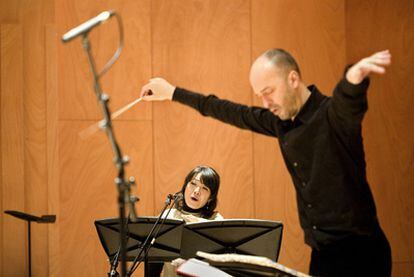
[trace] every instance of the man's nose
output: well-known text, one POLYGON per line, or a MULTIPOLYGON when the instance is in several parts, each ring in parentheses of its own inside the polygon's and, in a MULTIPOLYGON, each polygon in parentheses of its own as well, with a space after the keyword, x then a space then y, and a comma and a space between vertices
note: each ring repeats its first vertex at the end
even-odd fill
POLYGON ((270 104, 270 101, 267 96, 263 96, 262 99, 263 107, 268 108, 269 108, 270 104))

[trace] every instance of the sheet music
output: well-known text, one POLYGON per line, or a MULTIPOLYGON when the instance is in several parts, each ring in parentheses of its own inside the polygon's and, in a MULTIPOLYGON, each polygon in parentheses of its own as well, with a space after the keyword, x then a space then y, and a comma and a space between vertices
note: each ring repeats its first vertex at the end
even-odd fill
POLYGON ((269 259, 265 257, 247 255, 235 254, 212 254, 200 251, 198 251, 197 256, 208 259, 208 260, 218 262, 234 262, 250 264, 257 265, 274 268, 287 273, 300 277, 310 277, 310 275, 294 270, 280 264, 269 259))

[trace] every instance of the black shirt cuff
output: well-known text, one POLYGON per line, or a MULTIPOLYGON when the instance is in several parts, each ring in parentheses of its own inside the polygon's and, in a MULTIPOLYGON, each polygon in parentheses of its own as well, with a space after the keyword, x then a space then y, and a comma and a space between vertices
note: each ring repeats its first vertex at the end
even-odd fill
POLYGON ((338 86, 343 93, 349 96, 354 97, 355 97, 366 94, 370 82, 369 78, 365 78, 361 83, 357 84, 354 84, 350 83, 345 77, 340 81, 338 86))

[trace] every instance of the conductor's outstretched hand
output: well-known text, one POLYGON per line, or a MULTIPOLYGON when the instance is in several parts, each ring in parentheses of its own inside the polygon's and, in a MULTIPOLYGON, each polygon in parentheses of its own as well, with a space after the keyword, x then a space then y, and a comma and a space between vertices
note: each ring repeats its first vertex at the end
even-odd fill
POLYGON ((175 88, 176 87, 172 85, 164 79, 162 78, 151 78, 148 83, 142 87, 140 95, 144 101, 153 101, 172 100, 173 95, 175 88))
POLYGON ((347 81, 353 84, 358 84, 362 82, 364 78, 368 77, 368 75, 372 73, 381 74, 385 74, 385 67, 391 65, 391 55, 389 50, 385 50, 375 53, 368 57, 362 59, 357 63, 355 64, 347 71, 346 76, 347 81))

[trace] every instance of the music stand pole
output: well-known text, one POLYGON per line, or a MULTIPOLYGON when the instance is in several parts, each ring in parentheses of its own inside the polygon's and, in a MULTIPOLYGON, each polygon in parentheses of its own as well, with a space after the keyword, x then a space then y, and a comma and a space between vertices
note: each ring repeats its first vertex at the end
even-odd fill
POLYGON ((31 221, 28 221, 28 250, 29 256, 28 254, 29 266, 29 277, 31 277, 31 221))
POLYGON ((27 221, 28 225, 28 250, 29 270, 29 277, 31 277, 31 222, 33 221, 39 223, 54 223, 56 219, 56 215, 44 215, 40 217, 17 211, 11 210, 7 210, 3 212, 7 214, 8 214, 20 219, 27 221))

